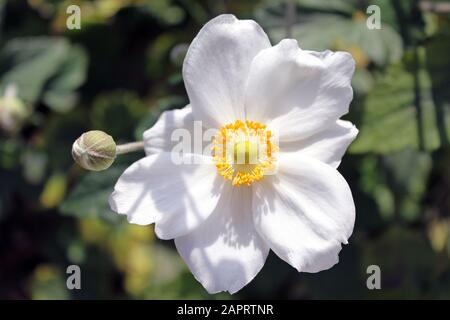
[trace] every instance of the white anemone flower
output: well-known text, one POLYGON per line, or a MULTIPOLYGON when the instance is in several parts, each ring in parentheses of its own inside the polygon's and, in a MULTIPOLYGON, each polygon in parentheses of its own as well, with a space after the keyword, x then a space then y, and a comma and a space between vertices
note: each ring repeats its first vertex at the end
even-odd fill
POLYGON ((353 95, 351 80, 354 70, 354 61, 350 54, 343 52, 316 52, 299 49, 296 40, 286 39, 273 47, 261 26, 251 20, 239 20, 232 15, 221 15, 208 22, 201 30, 190 46, 183 65, 183 78, 191 104, 182 109, 164 112, 156 124, 143 134, 147 156, 131 165, 120 177, 110 198, 111 209, 127 216, 129 222, 143 225, 155 223, 155 234, 162 239, 175 239, 176 248, 198 281, 211 293, 223 291, 235 293, 251 281, 262 268, 270 250, 299 271, 313 273, 328 269, 337 263, 342 244, 346 244, 353 231, 355 216, 355 209, 351 191, 346 181, 336 169, 345 151, 358 132, 354 125, 339 118, 348 112, 353 95), (192 151, 182 155, 184 164, 174 163, 172 133, 181 127, 194 135, 194 121, 201 121, 203 127, 217 129, 210 153, 192 151), (239 163, 236 158, 245 159, 239 163))

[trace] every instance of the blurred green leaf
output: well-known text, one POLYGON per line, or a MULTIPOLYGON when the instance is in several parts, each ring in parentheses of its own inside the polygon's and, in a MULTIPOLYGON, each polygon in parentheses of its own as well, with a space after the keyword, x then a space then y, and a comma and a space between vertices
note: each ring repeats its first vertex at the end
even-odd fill
POLYGON ((118 221, 124 218, 110 210, 108 202, 109 197, 113 190, 113 188, 118 179, 125 169, 131 164, 130 157, 122 156, 122 160, 118 160, 107 170, 100 172, 90 172, 85 175, 74 189, 65 200, 60 207, 60 211, 64 214, 80 218, 89 217, 98 217, 107 221, 118 221))
MULTIPOLYGON (((364 54, 377 66, 383 66, 400 60, 403 52, 402 38, 382 17, 382 29, 367 29, 365 10, 367 6, 360 6, 358 1, 345 2, 341 1, 311 1, 299 0, 297 19, 292 28, 292 37, 299 41, 299 46, 304 49, 320 51, 329 49, 349 51, 353 47, 360 48, 364 54), (324 26, 334 26, 331 28, 324 28, 324 26)), ((286 21, 282 3, 278 8, 272 4, 258 12, 259 21, 267 27, 269 36, 277 43, 286 37, 286 21)), ((387 11, 388 4, 384 4, 383 12, 387 11)), ((354 58, 359 66, 358 57, 354 58)))
POLYGON ((74 142, 83 132, 89 129, 89 124, 86 120, 86 114, 78 109, 64 114, 52 114, 52 117, 47 117, 42 136, 46 152, 48 156, 49 167, 60 170, 65 170, 73 164, 73 159, 71 155, 71 149, 74 142))
POLYGON ((162 112, 169 110, 176 109, 184 107, 188 103, 185 97, 177 96, 168 96, 170 97, 163 98, 158 100, 155 105, 138 123, 134 132, 135 138, 138 140, 142 140, 143 133, 154 125, 158 119, 162 112))
POLYGON ((427 188, 427 184, 432 165, 432 159, 428 153, 422 153, 411 150, 403 150, 405 151, 383 156, 383 163, 386 167, 387 175, 390 184, 396 199, 398 213, 407 221, 413 221, 418 219, 423 211, 421 203, 422 199, 427 188))
POLYGON ((168 25, 172 25, 180 23, 185 17, 185 12, 179 6, 174 4, 171 0, 160 0, 158 1, 150 1, 141 7, 143 10, 147 10, 150 14, 161 22, 168 25))
POLYGON ((356 93, 365 94, 369 92, 373 86, 374 84, 374 80, 372 75, 367 69, 359 68, 355 70, 352 81, 352 86, 356 93))
POLYGON ((33 275, 31 279, 31 295, 33 299, 40 300, 50 300, 54 299, 61 300, 68 299, 70 295, 69 291, 66 286, 66 281, 65 277, 57 265, 43 264, 38 266, 34 271, 33 275))
POLYGON ((56 39, 44 37, 40 38, 31 38, 15 39, 8 42, 0 52, 0 68, 2 76, 0 81, 0 85, 3 89, 9 84, 14 84, 18 87, 19 95, 24 100, 29 103, 34 103, 38 98, 45 83, 51 76, 57 72, 58 66, 64 58, 64 54, 67 53, 67 42, 62 39, 56 39))
POLYGON ((7 170, 12 170, 17 168, 20 162, 20 157, 24 147, 20 140, 12 139, 0 139, 0 168, 7 170))
POLYGON ((449 31, 450 23, 443 21, 437 33, 425 46, 427 59, 426 62, 426 66, 431 78, 432 90, 432 94, 436 109, 437 124, 440 138, 442 144, 449 145, 448 135, 449 133, 449 129, 445 121, 449 114, 450 110, 450 92, 448 88, 450 81, 450 57, 448 53, 450 49, 450 33, 449 31))
POLYGON ((23 168, 23 174, 28 183, 35 184, 41 183, 45 175, 45 171, 47 167, 48 161, 47 154, 42 151, 35 150, 29 147, 22 155, 21 161, 23 168))
POLYGON ((126 91, 118 91, 99 96, 93 103, 93 109, 91 112, 91 117, 94 129, 104 131, 111 135, 116 141, 121 139, 128 140, 133 139, 133 132, 136 125, 146 113, 148 108, 144 102, 134 93, 126 91))
POLYGON ((328 12, 333 11, 341 13, 351 14, 354 10, 356 1, 350 0, 351 1, 345 0, 336 0, 332 1, 326 0, 298 0, 294 1, 298 4, 301 9, 317 11, 326 11, 328 12))
POLYGON ((46 37, 34 37, 30 38, 19 38, 8 41, 0 52, 0 89, 4 90, 9 84, 15 84, 18 89, 18 96, 30 104, 34 104, 42 97, 44 102, 55 111, 65 111, 74 106, 75 101, 73 91, 84 81, 87 65, 87 59, 82 49, 72 45, 64 38, 46 37))
POLYGON ((395 200, 393 195, 386 182, 385 172, 380 169, 380 159, 375 155, 368 155, 359 162, 360 179, 358 189, 359 189, 373 199, 377 207, 377 213, 385 220, 391 220, 395 213, 395 200))
POLYGON ((432 166, 432 159, 428 153, 415 151, 407 149, 402 151, 381 156, 375 155, 368 156, 361 162, 359 170, 361 171, 360 188, 374 200, 378 207, 378 211, 381 217, 386 221, 392 221, 397 218, 410 222, 414 222, 421 218, 421 214, 424 210, 422 203, 424 195, 427 189, 427 185, 432 166))
POLYGON ((54 208, 60 204, 64 198, 66 192, 67 186, 67 178, 65 174, 57 172, 59 173, 54 173, 49 177, 44 186, 41 194, 39 199, 41 204, 43 208, 48 209, 54 208))
MULTIPOLYGON (((418 70, 417 78, 420 82, 420 86, 415 93, 415 80, 414 75, 406 70, 403 64, 391 65, 383 74, 380 74, 373 88, 368 94, 363 106, 362 117, 356 124, 360 130, 358 137, 350 147, 350 151, 357 153, 366 152, 387 153, 408 148, 434 150, 440 146, 440 142, 434 104, 431 98, 429 75, 422 69, 418 70), (420 94, 420 105, 416 105, 417 99, 416 94, 420 94), (423 140, 423 146, 420 145, 423 140)), ((448 125, 450 119, 448 115, 443 121, 448 125)))
POLYGON ((64 112, 74 107, 77 101, 77 95, 75 91, 78 87, 84 83, 86 77, 87 63, 87 57, 84 51, 79 46, 72 46, 70 49, 56 74, 50 79, 44 89, 43 100, 47 105, 55 111, 64 112))

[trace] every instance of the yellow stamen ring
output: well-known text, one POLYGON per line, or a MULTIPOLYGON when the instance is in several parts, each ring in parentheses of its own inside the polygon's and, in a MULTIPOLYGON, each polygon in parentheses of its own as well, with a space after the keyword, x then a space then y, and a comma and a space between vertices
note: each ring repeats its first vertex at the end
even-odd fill
POLYGON ((270 130, 267 130, 266 126, 258 122, 252 121, 242 121, 238 120, 233 123, 228 124, 222 127, 214 138, 212 148, 213 158, 219 174, 228 180, 232 180, 232 185, 236 186, 245 185, 249 186, 254 182, 260 180, 274 169, 276 161, 274 154, 278 148, 272 141, 272 134, 270 130))

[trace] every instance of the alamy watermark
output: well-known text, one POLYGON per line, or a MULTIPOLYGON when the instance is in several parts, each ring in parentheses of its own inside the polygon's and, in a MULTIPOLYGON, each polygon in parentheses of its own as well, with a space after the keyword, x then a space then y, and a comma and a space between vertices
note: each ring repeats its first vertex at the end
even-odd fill
POLYGON ((369 30, 378 30, 382 28, 381 21, 381 10, 379 6, 377 5, 371 5, 367 7, 366 12, 369 16, 368 16, 366 21, 366 25, 369 30))
POLYGON ((67 7, 66 12, 69 15, 66 20, 66 27, 70 30, 72 30, 77 29, 77 30, 81 29, 81 8, 77 5, 71 5, 67 7))
POLYGON ((66 284, 67 289, 72 290, 76 289, 79 290, 81 289, 81 270, 79 266, 77 265, 71 265, 67 267, 66 272, 69 276, 67 277, 66 284))
POLYGON ((367 267, 366 272, 369 276, 366 281, 366 285, 369 290, 380 289, 381 289, 381 270, 379 266, 377 265, 371 265, 367 267))
POLYGON ((209 128, 207 129, 202 125, 202 121, 194 121, 193 125, 190 129, 184 128, 178 128, 172 131, 170 136, 171 150, 171 159, 173 163, 177 165, 186 164, 202 164, 208 157, 217 156, 231 164, 244 165, 258 164, 261 159, 271 156, 267 153, 276 153, 276 149, 267 149, 268 145, 277 147, 279 144, 279 135, 277 130, 273 128, 270 129, 270 136, 267 135, 268 130, 264 129, 257 130, 250 133, 243 131, 233 131, 226 133, 219 134, 221 130, 209 128), (205 156, 203 157, 191 156, 192 154, 205 156))

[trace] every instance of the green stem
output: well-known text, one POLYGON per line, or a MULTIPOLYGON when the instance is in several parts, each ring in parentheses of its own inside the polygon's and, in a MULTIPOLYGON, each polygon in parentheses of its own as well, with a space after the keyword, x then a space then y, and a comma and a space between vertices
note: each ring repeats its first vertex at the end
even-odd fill
POLYGON ((286 0, 285 7, 285 17, 286 25, 285 23, 286 34, 286 38, 291 38, 292 36, 292 28, 296 21, 296 6, 294 0, 286 0))
POLYGON ((137 142, 133 142, 120 145, 117 145, 116 150, 116 155, 124 154, 132 152, 140 151, 144 149, 144 143, 143 141, 139 141, 137 142))

